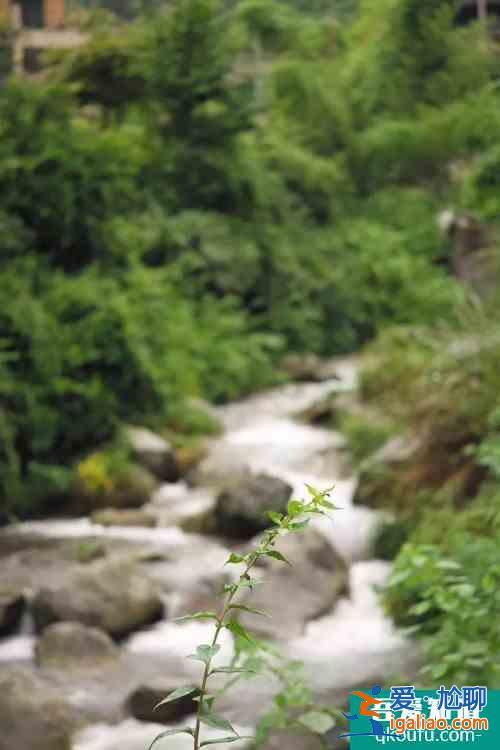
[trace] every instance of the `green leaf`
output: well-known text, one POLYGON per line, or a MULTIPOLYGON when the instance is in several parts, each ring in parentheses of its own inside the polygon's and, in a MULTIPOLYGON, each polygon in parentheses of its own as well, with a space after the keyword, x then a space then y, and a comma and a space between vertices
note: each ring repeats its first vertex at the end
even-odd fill
POLYGON ((270 618, 269 614, 263 611, 246 605, 238 604, 232 604, 228 609, 234 609, 243 611, 270 618))
POLYGON ((153 746, 160 740, 165 737, 170 736, 177 734, 189 734, 190 736, 194 736, 194 730, 191 728, 185 728, 181 729, 173 729, 167 730, 163 732, 158 735, 149 746, 148 750, 152 750, 153 746))
POLYGON ((289 528, 293 531, 298 531, 303 529, 309 525, 310 521, 310 519, 303 520, 305 521, 291 523, 289 528))
POLYGON ((225 627, 236 636, 240 637, 246 640, 251 643, 254 643, 255 641, 245 629, 244 627, 240 625, 237 621, 231 619, 225 623, 225 627))
POLYGON ((488 573, 482 578, 481 584, 482 588, 486 593, 490 594, 494 592, 496 588, 497 584, 496 577, 488 573))
POLYGON ((213 620, 218 620, 218 616, 215 612, 203 611, 202 612, 192 613, 194 614, 178 617, 179 618, 174 618, 173 622, 184 622, 196 620, 204 620, 208 619, 213 620))
POLYGON ((333 510, 339 510, 342 508, 340 508, 330 501, 323 498, 320 502, 320 506, 333 510))
POLYGON ((195 654, 189 655, 188 658, 200 661, 206 664, 208 664, 214 656, 218 653, 220 649, 220 645, 216 644, 212 646, 208 644, 203 644, 198 646, 195 654))
POLYGON ((224 729, 230 731, 235 735, 238 736, 238 735, 229 721, 220 715, 207 710, 202 710, 200 717, 201 721, 207 725, 219 729, 224 729))
POLYGON ((179 688, 175 690, 157 704, 155 705, 153 710, 157 710, 161 706, 196 692, 199 688, 192 686, 185 686, 179 688))
POLYGON ((194 701, 198 703, 202 702, 203 703, 209 708, 211 708, 215 700, 216 696, 215 694, 205 693, 202 696, 201 694, 193 699, 194 701))
POLYGON ((335 719, 326 712, 311 711, 298 718, 299 723, 301 724, 311 731, 317 734, 324 734, 334 727, 336 723, 335 719))
POLYGON ((268 557, 281 561, 292 567, 292 565, 279 551, 275 550, 270 550, 263 553, 263 554, 268 557))
POLYGON ((266 514, 270 520, 274 523, 278 525, 280 525, 283 519, 283 515, 279 513, 272 511, 268 511, 266 514))
POLYGON ((305 486, 309 495, 314 499, 315 499, 319 498, 321 493, 313 487, 310 485, 306 483, 305 486))
POLYGON ((235 553, 231 553, 230 557, 228 559, 225 564, 225 565, 230 564, 239 564, 245 562, 246 560, 244 556, 235 553))
POLYGON ((461 570, 462 566, 457 562, 453 560, 441 560, 436 563, 436 567, 442 570, 461 570))
POLYGON ((431 610, 432 604, 428 600, 424 600, 416 604, 411 606, 409 610, 410 614, 418 616, 422 615, 431 610))
POLYGON ((288 515, 293 516, 300 515, 304 510, 304 505, 301 501, 295 500, 289 500, 287 507, 287 511, 288 515))
POLYGON ((230 743, 241 740, 253 740, 256 738, 252 736, 240 736, 239 735, 232 737, 226 737, 205 741, 200 744, 200 748, 209 745, 230 743))

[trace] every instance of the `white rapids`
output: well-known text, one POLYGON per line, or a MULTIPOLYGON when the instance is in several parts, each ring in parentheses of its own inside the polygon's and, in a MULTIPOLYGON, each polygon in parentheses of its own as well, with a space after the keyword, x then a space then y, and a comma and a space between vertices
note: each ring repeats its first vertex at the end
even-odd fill
MULTIPOLYGON (((390 569, 389 564, 369 559, 371 541, 377 518, 375 511, 352 504, 357 481, 355 476, 344 476, 343 440, 340 433, 298 422, 294 416, 331 392, 354 389, 356 385, 356 366, 348 359, 338 363, 339 378, 325 382, 287 385, 217 409, 225 427, 225 433, 212 441, 208 455, 200 468, 206 487, 189 488, 186 484, 161 488, 156 500, 170 506, 179 498, 195 504, 208 503, 217 480, 243 469, 268 473, 284 479, 294 487, 296 495, 305 497, 305 483, 322 490, 333 486, 332 499, 339 508, 330 519, 321 518, 314 523, 350 566, 350 595, 339 602, 333 612, 309 623, 301 636, 287 641, 285 649, 288 656, 303 661, 314 688, 320 694, 339 688, 347 689, 355 683, 364 684, 396 672, 410 657, 412 650, 384 614, 375 591, 386 579, 390 569)), ((179 552, 178 567, 189 565, 189 556, 182 558, 182 549, 196 544, 201 567, 208 569, 221 564, 224 550, 205 537, 187 534, 175 526, 160 528, 100 527, 86 519, 56 520, 25 523, 16 526, 16 533, 38 534, 49 538, 62 539, 96 536, 132 541, 137 543, 165 545, 179 552)), ((159 654, 181 660, 203 639, 207 625, 198 623, 180 624, 164 621, 129 638, 124 647, 130 654, 146 659, 159 654)), ((74 738, 73 750, 144 750, 162 727, 129 719, 115 725, 95 724, 80 731, 74 738)), ((32 660, 34 636, 26 632, 0 642, 0 661, 32 660)), ((179 735, 172 739, 168 747, 180 750, 189 747, 189 736, 179 735)), ((232 640, 229 636, 224 642, 219 656, 224 663, 232 654, 232 640)), ((245 745, 236 743, 235 750, 245 745)))

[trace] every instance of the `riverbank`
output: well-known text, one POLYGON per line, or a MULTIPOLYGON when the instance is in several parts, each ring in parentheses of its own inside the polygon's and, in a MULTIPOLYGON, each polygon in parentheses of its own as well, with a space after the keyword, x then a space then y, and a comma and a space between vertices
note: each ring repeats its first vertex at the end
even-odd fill
MULTIPOLYGON (((97 526, 88 518, 26 522, 1 531, 1 548, 11 551, 1 561, 8 581, 26 597, 27 606, 16 633, 0 641, 4 692, 19 682, 31 686, 27 696, 19 698, 18 710, 25 748, 56 750, 56 746, 26 735, 28 725, 37 736, 43 721, 52 721, 45 708, 45 698, 37 706, 37 695, 52 691, 63 705, 73 750, 106 750, 117 745, 128 750, 144 750, 157 729, 150 719, 142 722, 131 696, 148 687, 150 695, 179 686, 195 676, 192 663, 184 659, 210 628, 201 623, 179 624, 173 618, 213 603, 224 573, 222 566, 228 551, 242 543, 216 534, 189 533, 174 524, 152 527, 97 526), (81 657, 74 660, 58 654, 57 626, 44 621, 40 611, 51 619, 79 618, 86 627, 98 623, 114 644, 112 659, 95 661, 82 645, 81 657), (39 647, 55 627, 56 633, 49 642, 51 659, 39 647), (108 611, 110 598, 123 617, 108 611)), ((352 504, 357 479, 349 472, 343 437, 334 431, 301 422, 295 416, 333 392, 352 392, 357 384, 356 360, 338 360, 335 370, 336 377, 321 383, 290 384, 217 409, 225 432, 210 441, 207 456, 195 472, 196 486, 185 482, 164 485, 147 505, 147 511, 162 519, 183 517, 178 506, 192 507, 191 526, 216 506, 221 487, 250 471, 252 476, 268 476, 293 488, 294 494, 303 495, 305 482, 321 489, 335 484, 333 498, 339 509, 328 522, 322 518, 290 552, 296 564, 291 574, 268 570, 268 586, 262 588, 263 606, 275 605, 274 617, 261 635, 278 643, 285 657, 302 661, 316 697, 329 705, 345 701, 350 687, 384 679, 409 667, 415 660, 415 652, 384 615, 374 589, 386 582, 391 564, 371 558, 371 545, 377 522, 377 512, 352 504)), ((241 726, 254 729, 278 686, 262 679, 242 683, 225 701, 224 714, 241 726)), ((21 736, 13 718, 13 740, 2 740, 1 749, 10 750, 21 736)), ((234 646, 228 633, 220 659, 228 660, 234 646)), ((303 739, 301 747, 308 748, 311 740, 303 739)))

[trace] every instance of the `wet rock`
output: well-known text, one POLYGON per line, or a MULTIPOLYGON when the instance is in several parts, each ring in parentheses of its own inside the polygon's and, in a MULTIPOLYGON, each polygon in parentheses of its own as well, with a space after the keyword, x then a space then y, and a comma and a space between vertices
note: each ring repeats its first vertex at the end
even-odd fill
POLYGON ((480 297, 486 297, 496 290, 497 267, 496 254, 491 250, 492 240, 487 226, 469 213, 457 213, 450 208, 438 214, 437 222, 441 231, 452 243, 453 249, 449 263, 451 272, 461 281, 472 288, 480 297))
POLYGON ((59 622, 46 628, 36 644, 35 653, 37 663, 42 667, 74 669, 100 668, 105 664, 118 659, 119 655, 119 649, 107 634, 96 628, 87 627, 77 622, 59 622))
POLYGON ((174 448, 165 439, 148 429, 141 427, 129 427, 127 430, 127 437, 137 460, 160 480, 174 482, 178 480, 180 475, 179 468, 174 448))
POLYGON ((416 439, 411 439, 406 436, 397 436, 387 441, 373 457, 373 461, 377 463, 382 463, 388 466, 400 465, 410 459, 415 453, 419 446, 419 441, 416 439))
POLYGON ((172 618, 181 617, 196 611, 217 609, 220 604, 220 593, 224 584, 232 580, 230 566, 223 567, 229 555, 229 551, 213 540, 194 535, 189 537, 186 544, 179 545, 169 559, 148 563, 148 571, 166 597, 169 613, 172 618))
POLYGON ((271 523, 266 515, 266 511, 285 512, 293 489, 290 485, 281 479, 263 473, 255 475, 251 474, 242 475, 221 491, 218 497, 214 517, 215 527, 218 532, 229 537, 242 539, 249 538, 268 527, 271 523))
POLYGON ((199 441, 190 445, 183 446, 176 449, 176 459, 178 466, 180 475, 185 476, 190 472, 203 460, 208 456, 208 446, 206 441, 199 441))
POLYGON ((33 599, 33 614, 37 631, 41 631, 51 623, 59 621, 75 621, 94 627, 98 627, 115 637, 121 637, 145 625, 153 622, 161 616, 163 608, 156 586, 135 561, 125 558, 116 558, 111 560, 97 561, 84 566, 75 566, 62 579, 40 588, 33 599))
POLYGON ((271 731, 269 736, 262 746, 262 750, 283 750, 284 747, 287 750, 325 750, 325 746, 320 737, 306 731, 295 730, 277 729, 271 731))
POLYGON ((64 699, 62 694, 51 683, 26 669, 12 667, 3 669, 0 675, 0 715, 1 719, 0 750, 12 750, 17 747, 26 750, 69 750, 71 733, 78 727, 80 721, 76 711, 64 699))
POLYGON ((132 465, 110 481, 108 485, 95 487, 82 476, 78 476, 72 489, 72 496, 71 509, 78 514, 87 514, 99 509, 116 508, 122 509, 139 508, 148 502, 157 485, 156 481, 151 472, 140 466, 132 465))
POLYGON ((180 685, 171 683, 163 679, 148 685, 140 685, 130 695, 126 703, 126 709, 134 718, 144 721, 167 723, 172 723, 182 719, 186 716, 197 713, 197 703, 194 699, 195 693, 191 694, 166 704, 155 710, 155 706, 180 685))
POLYGON ((293 380, 299 382, 319 382, 331 379, 338 379, 337 371, 335 362, 326 361, 314 354, 292 354, 285 356, 281 363, 281 369, 293 380))
POLYGON ((184 481, 173 484, 164 484, 160 486, 153 496, 147 510, 155 516, 159 526, 177 526, 188 532, 199 533, 207 533, 213 530, 213 513, 216 501, 214 492, 203 488, 190 488, 184 481))
POLYGON ((0 587, 0 636, 5 636, 15 632, 20 623, 25 607, 25 598, 22 591, 16 588, 4 587, 0 587))
POLYGON ((339 410, 338 402, 340 394, 337 391, 333 391, 329 394, 323 396, 319 399, 300 411, 295 415, 298 420, 315 425, 328 424, 331 426, 335 425, 337 421, 339 410))
POLYGON ((353 499, 353 504, 379 509, 393 507, 393 495, 400 493, 401 489, 398 485, 399 475, 404 468, 411 463, 419 447, 419 440, 406 436, 397 436, 387 441, 384 446, 366 461, 362 465, 359 476, 359 481, 353 499))
POLYGON ((269 618, 247 613, 242 614, 241 623, 260 635, 284 639, 301 635, 307 622, 331 611, 340 596, 346 592, 348 576, 346 565, 337 554, 331 545, 320 532, 312 528, 308 528, 299 535, 292 534, 281 539, 276 548, 289 560, 291 566, 272 560, 261 561, 256 571, 257 578, 261 568, 265 584, 256 588, 249 596, 252 607, 268 612, 269 618))
POLYGON ((135 526, 152 527, 156 526, 157 521, 153 515, 145 510, 137 509, 124 510, 111 508, 107 508, 93 513, 91 517, 92 522, 104 526, 135 526))

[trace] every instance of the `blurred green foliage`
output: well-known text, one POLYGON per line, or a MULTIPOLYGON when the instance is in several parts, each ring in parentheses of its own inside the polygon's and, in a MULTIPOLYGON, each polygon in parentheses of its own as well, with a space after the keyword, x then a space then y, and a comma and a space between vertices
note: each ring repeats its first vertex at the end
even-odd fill
POLYGON ((113 440, 121 424, 132 421, 164 429, 184 422, 189 396, 223 401, 276 381, 276 362, 285 350, 310 350, 326 355, 353 350, 391 324, 431 325, 453 318, 464 291, 448 272, 450 245, 437 231, 436 213, 451 200, 495 222, 494 173, 500 115, 497 81, 498 55, 480 27, 455 28, 452 0, 376 0, 330 2, 179 0, 166 13, 149 5, 128 24, 101 12, 87 17, 88 44, 53 56, 49 74, 42 81, 10 80, 0 89, 0 174, 2 181, 0 307, 0 465, 5 513, 44 512, 66 490, 73 467, 102 444, 113 440), (457 159, 465 179, 456 180, 457 159))
POLYGON ((498 485, 500 474, 500 349, 498 300, 485 305, 470 304, 462 308, 453 327, 401 329, 386 333, 371 348, 372 363, 362 375, 362 392, 368 403, 373 403, 417 440, 407 459, 379 467, 378 484, 374 466, 364 491, 371 491, 373 503, 396 514, 381 527, 376 543, 379 556, 395 558, 395 568, 385 595, 386 607, 398 625, 411 628, 423 641, 425 658, 421 685, 447 683, 500 685, 499 639, 498 618, 500 607, 498 584, 500 573, 500 495, 498 485))

